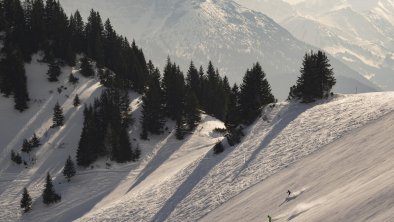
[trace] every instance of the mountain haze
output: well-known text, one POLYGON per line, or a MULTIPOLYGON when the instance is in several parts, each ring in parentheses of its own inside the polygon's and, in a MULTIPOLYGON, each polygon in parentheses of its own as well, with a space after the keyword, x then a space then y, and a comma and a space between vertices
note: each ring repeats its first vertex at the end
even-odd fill
MULTIPOLYGON (((116 28, 126 35, 129 39, 135 38, 137 42, 144 50, 146 57, 162 67, 168 55, 176 62, 180 64, 184 71, 192 59, 196 64, 206 66, 210 59, 218 68, 222 75, 228 75, 231 82, 240 82, 247 68, 251 67, 254 62, 260 62, 270 81, 275 95, 281 99, 286 98, 290 87, 295 81, 299 73, 303 55, 308 51, 317 49, 294 38, 290 33, 264 14, 253 11, 243 7, 233 1, 213 0, 194 0, 190 1, 182 0, 119 0, 115 2, 110 2, 103 0, 86 0, 82 1, 68 0, 61 2, 69 13, 75 10, 79 9, 86 18, 92 6, 101 12, 102 17, 109 17, 116 28)), ((356 72, 332 58, 330 59, 338 77, 338 84, 334 91, 345 93, 354 93, 356 88, 361 92, 375 91, 379 89, 356 72)))

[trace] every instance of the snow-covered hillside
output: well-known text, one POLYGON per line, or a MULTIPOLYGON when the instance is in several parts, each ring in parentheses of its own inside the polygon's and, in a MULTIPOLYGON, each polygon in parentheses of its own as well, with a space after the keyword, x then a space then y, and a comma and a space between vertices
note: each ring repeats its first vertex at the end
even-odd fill
MULTIPOLYGON (((323 149, 326 145, 333 146, 343 137, 348 137, 358 129, 368 128, 368 124, 394 111, 394 93, 377 93, 353 95, 337 95, 330 99, 310 104, 282 102, 265 108, 260 119, 254 124, 245 130, 246 136, 238 146, 226 148, 225 152, 219 155, 213 155, 212 148, 216 142, 223 139, 223 135, 214 131, 215 128, 224 128, 223 123, 211 117, 204 115, 201 123, 193 134, 188 136, 182 141, 176 140, 174 134, 174 123, 168 121, 166 133, 160 136, 151 136, 149 141, 139 141, 140 127, 139 123, 141 102, 138 94, 130 93, 132 116, 136 120, 129 132, 133 146, 138 145, 142 151, 142 159, 136 163, 114 164, 105 159, 101 159, 87 169, 79 169, 76 177, 68 184, 61 172, 68 154, 74 158, 82 126, 82 106, 74 108, 71 101, 78 92, 83 103, 89 103, 100 94, 102 88, 96 79, 80 78, 80 82, 75 87, 66 82, 68 74, 72 72, 79 76, 77 68, 63 68, 60 83, 48 83, 46 77, 47 65, 38 62, 39 57, 35 56, 32 63, 26 65, 27 76, 32 103, 30 109, 23 113, 14 112, 11 99, 1 97, 0 120, 3 124, 1 128, 0 159, 0 218, 4 221, 110 221, 196 221, 227 202, 241 193, 257 184, 265 184, 266 179, 274 178, 295 163, 303 163, 308 156, 323 149), (19 149, 24 139, 29 137, 36 132, 43 145, 35 150, 30 156, 23 156, 29 166, 18 166, 10 161, 10 151, 19 149), (62 195, 62 201, 49 206, 43 205, 41 195, 47 171, 54 177, 55 190, 62 195), (58 102, 62 105, 65 115, 65 126, 57 129, 50 129, 53 105, 58 102), (27 187, 33 199, 33 211, 23 215, 18 205, 23 187, 27 187), (56 90, 60 87, 64 90, 60 93, 56 90), (30 161, 33 156, 36 161, 30 161)), ((301 185, 288 188, 298 191, 305 187, 301 185)), ((387 152, 382 158, 391 158, 392 152, 387 152)), ((363 194, 355 193, 355 198, 364 198, 363 194)), ((350 171, 351 176, 357 176, 358 171, 350 171)), ((384 189, 376 195, 387 195, 384 189)), ((270 210, 273 216, 277 216, 276 211, 270 210)), ((341 149, 338 155, 346 151, 341 149)))
POLYGON ((233 148, 227 148, 225 153, 215 157, 207 146, 196 156, 192 155, 189 160, 188 154, 179 159, 175 152, 171 159, 162 162, 161 166, 153 162, 152 165, 157 166, 155 170, 148 168, 150 175, 143 174, 138 177, 137 181, 130 181, 120 185, 124 190, 124 196, 112 202, 108 202, 83 217, 78 221, 114 220, 126 221, 196 221, 242 192, 261 182, 307 156, 317 151, 356 129, 394 110, 394 93, 388 93, 371 94, 346 96, 340 95, 329 101, 309 105, 288 103, 281 103, 266 109, 261 119, 249 129, 243 143, 233 148), (173 173, 164 180, 155 181, 155 177, 162 175, 162 169, 168 170, 167 164, 178 167, 170 169, 173 173))
POLYGON ((312 45, 322 48, 347 65, 362 74, 367 78, 379 85, 382 89, 389 90, 394 89, 394 67, 393 63, 394 43, 394 16, 393 12, 394 8, 394 2, 390 0, 375 0, 367 1, 345 0, 337 1, 315 0, 305 0, 297 3, 289 1, 292 5, 280 0, 276 1, 264 0, 237 0, 241 4, 256 9, 272 17, 296 37, 312 45))
POLYGON ((354 131, 301 161, 247 190, 229 201, 202 219, 202 221, 264 221, 269 214, 276 222, 287 221, 314 222, 357 221, 380 222, 389 222, 394 221, 394 187, 394 137, 394 114, 392 113, 379 120, 375 121, 360 129, 354 131), (285 192, 289 189, 293 192, 289 197, 285 192))
MULTIPOLYGON (((278 98, 283 99, 287 97, 290 87, 296 80, 305 52, 318 49, 296 39, 286 30, 265 15, 245 8, 230 0, 119 0, 110 2, 105 0, 61 0, 68 14, 79 9, 86 19, 92 7, 100 12, 103 18, 109 17, 117 30, 131 39, 135 39, 145 52, 147 58, 152 59, 154 63, 162 67, 168 55, 175 61, 180 64, 182 69, 186 70, 191 60, 194 60, 195 64, 206 67, 210 59, 218 67, 223 75, 228 75, 231 82, 239 82, 247 69, 251 67, 253 63, 259 61, 271 82, 274 93, 278 98)), ((335 91, 345 93, 354 93, 356 88, 361 92, 377 91, 377 87, 354 71, 335 59, 330 58, 339 80, 335 91)))

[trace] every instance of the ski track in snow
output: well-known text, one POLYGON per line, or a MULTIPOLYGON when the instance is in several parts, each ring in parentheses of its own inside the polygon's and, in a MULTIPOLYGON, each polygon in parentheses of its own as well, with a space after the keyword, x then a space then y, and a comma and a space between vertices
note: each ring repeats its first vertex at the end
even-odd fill
MULTIPOLYGON (((112 217, 122 221, 195 221, 235 196, 304 157, 340 138, 348 132, 364 125, 394 110, 394 93, 373 93, 372 94, 350 95, 339 95, 329 101, 324 101, 312 104, 303 104, 282 102, 272 108, 268 107, 263 111, 269 122, 260 120, 250 127, 243 143, 233 148, 228 147, 224 153, 216 157, 210 152, 202 152, 199 158, 193 160, 184 168, 163 182, 158 182, 153 185, 141 182, 139 186, 146 186, 150 188, 143 190, 139 189, 133 190, 114 204, 90 213, 79 221, 111 220, 112 217)), ((294 211, 295 216, 309 207, 301 205, 299 209, 294 211)), ((155 170, 160 170, 161 166, 155 170)))

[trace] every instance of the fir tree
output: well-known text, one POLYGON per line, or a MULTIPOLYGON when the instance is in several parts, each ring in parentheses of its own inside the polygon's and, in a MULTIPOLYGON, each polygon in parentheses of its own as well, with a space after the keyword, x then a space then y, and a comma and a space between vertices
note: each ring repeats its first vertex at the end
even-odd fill
POLYGON ((46 181, 45 188, 44 188, 42 196, 43 196, 43 203, 47 205, 54 203, 55 203, 61 200, 61 196, 56 193, 55 192, 53 185, 51 176, 50 175, 48 171, 46 178, 46 181))
POLYGON ((63 171, 63 174, 65 178, 66 178, 69 183, 71 179, 74 175, 75 177, 76 172, 74 163, 71 158, 71 156, 70 155, 66 161, 63 171))
POLYGON ((32 138, 30 139, 29 144, 30 144, 32 148, 36 148, 40 146, 41 144, 40 145, 40 140, 35 133, 34 133, 32 138))
POLYGON ((29 194, 27 189, 25 188, 24 188, 21 201, 20 203, 20 207, 23 209, 25 213, 31 210, 32 203, 32 199, 29 194))
POLYGON ((141 151, 138 144, 137 144, 136 148, 134 152, 134 157, 133 161, 137 161, 140 157, 141 155, 141 151))
POLYGON ((73 103, 74 107, 78 107, 81 103, 81 102, 79 98, 78 94, 76 94, 74 98, 73 103))
POLYGON ((259 63, 256 63, 251 70, 247 70, 247 71, 243 79, 243 82, 241 86, 240 99, 240 110, 242 114, 243 122, 247 124, 250 124, 260 115, 261 109, 264 106, 275 101, 275 99, 271 92, 271 88, 259 63))
POLYGON ((53 119, 52 117, 53 123, 52 128, 59 127, 64 125, 64 118, 62 109, 59 104, 60 103, 56 103, 55 108, 54 106, 54 110, 53 119))
POLYGON ((22 147, 22 152, 30 153, 32 149, 32 145, 30 143, 27 139, 24 139, 22 147))
POLYGON ((97 158, 97 154, 95 151, 95 139, 94 134, 95 132, 95 128, 93 124, 93 112, 92 107, 85 107, 84 112, 84 121, 82 130, 78 146, 76 158, 77 162, 78 165, 87 167, 90 164, 97 158))
POLYGON ((332 87, 336 84, 336 80, 332 69, 328 59, 324 52, 320 51, 316 53, 310 52, 310 54, 306 53, 304 57, 303 64, 301 70, 300 69, 301 74, 297 81, 297 84, 291 87, 289 95, 289 99, 294 99, 292 98, 300 99, 304 102, 311 102, 317 99, 321 99, 326 97, 330 94, 332 87))
POLYGON ((199 108, 198 109, 199 106, 197 98, 194 92, 188 92, 186 96, 185 112, 185 116, 186 122, 190 131, 193 131, 201 120, 201 116, 199 108))
POLYGON ((79 79, 76 77, 71 73, 69 76, 68 80, 69 82, 70 83, 74 85, 78 83, 79 79))
POLYGON ((215 154, 219 154, 223 152, 224 151, 224 147, 222 143, 221 142, 220 140, 218 143, 217 142, 213 148, 214 155, 215 154))
POLYGON ((60 77, 61 71, 59 65, 54 61, 52 60, 49 65, 49 69, 47 73, 48 77, 48 80, 51 82, 57 82, 58 80, 59 75, 60 77))
POLYGON ((160 73, 158 69, 155 69, 153 73, 151 74, 150 79, 148 85, 145 90, 145 92, 142 98, 142 103, 143 101, 142 108, 143 108, 141 121, 142 123, 142 132, 143 132, 141 136, 143 139, 147 139, 147 133, 149 132, 154 134, 158 134, 162 133, 162 131, 164 124, 164 106, 162 96, 162 91, 160 85, 160 73))
POLYGON ((15 152, 13 149, 11 152, 11 160, 17 164, 18 164, 18 165, 22 163, 22 159, 19 153, 15 153, 15 152))
POLYGON ((80 71, 82 75, 86 77, 90 77, 94 76, 94 71, 90 63, 88 58, 87 57, 83 57, 81 60, 81 71, 80 71))
POLYGON ((181 116, 176 122, 176 134, 175 132, 176 139, 181 140, 183 140, 185 136, 186 133, 185 124, 186 126, 184 118, 181 116))
POLYGON ((184 98, 185 90, 184 77, 178 66, 176 64, 172 64, 170 58, 168 58, 166 68, 165 66, 162 82, 163 98, 165 102, 165 108, 167 116, 174 120, 178 120, 183 113, 184 105, 184 98))

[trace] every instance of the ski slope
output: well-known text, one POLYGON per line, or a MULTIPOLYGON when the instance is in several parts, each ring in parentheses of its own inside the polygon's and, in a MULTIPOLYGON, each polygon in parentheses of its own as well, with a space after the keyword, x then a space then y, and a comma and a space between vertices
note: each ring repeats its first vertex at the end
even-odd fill
MULTIPOLYGON (((223 135, 214 132, 214 128, 225 128, 223 123, 207 115, 202 115, 202 121, 194 133, 179 141, 174 138, 174 122, 168 121, 166 132, 159 136, 151 136, 149 141, 139 141, 141 108, 140 94, 130 93, 131 101, 130 108, 135 121, 129 132, 132 144, 141 148, 143 157, 137 163, 116 164, 102 158, 87 169, 79 168, 71 182, 67 183, 61 172, 68 155, 75 156, 83 121, 83 106, 76 108, 71 104, 75 94, 79 94, 83 103, 90 103, 104 90, 96 79, 82 78, 78 73, 78 67, 64 67, 59 83, 48 83, 45 74, 49 66, 38 62, 40 56, 34 56, 32 63, 26 65, 31 100, 30 109, 22 113, 14 111, 12 99, 1 97, 0 102, 0 193, 0 221, 194 221, 202 219, 216 218, 221 211, 225 212, 228 206, 237 204, 237 199, 259 187, 265 193, 273 185, 276 189, 269 192, 272 196, 270 208, 260 208, 254 211, 255 217, 264 217, 269 213, 278 220, 289 218, 298 205, 313 203, 321 195, 329 204, 338 202, 336 192, 351 192, 334 182, 337 176, 329 171, 320 171, 317 175, 300 170, 290 177, 296 178, 274 186, 270 181, 305 162, 314 156, 333 147, 335 153, 327 157, 327 167, 338 159, 345 159, 353 150, 351 145, 361 144, 353 141, 342 149, 334 145, 353 135, 358 136, 360 131, 369 129, 375 122, 386 121, 391 117, 394 109, 394 92, 351 95, 337 95, 330 99, 310 104, 282 102, 265 107, 261 117, 254 124, 245 130, 246 136, 238 146, 226 148, 225 152, 219 155, 213 155, 212 148, 216 142, 223 139, 223 135), (20 150, 23 139, 31 137, 35 131, 41 139, 42 145, 29 156, 23 156, 29 166, 18 166, 10 161, 10 150, 20 150), (63 197, 61 202, 48 206, 43 205, 41 196, 47 171, 54 177, 55 190, 63 197), (57 101, 62 105, 65 116, 65 126, 51 130, 53 107, 57 101), (19 203, 23 187, 27 187, 33 199, 33 211, 23 215, 19 203), (284 200, 286 190, 300 191, 300 195, 279 208, 274 208, 273 201, 284 200), (75 87, 67 83, 67 76, 72 72, 81 79, 75 87), (313 174, 320 176, 326 187, 318 186, 320 178, 312 179, 313 174), (310 177, 305 178, 305 184, 301 179, 302 174, 310 177), (319 187, 323 191, 319 194, 314 187, 319 187), (36 158, 34 165, 30 160, 31 156, 36 158), (61 85, 63 89, 61 93, 56 92, 61 85)), ((369 188, 369 184, 364 181, 367 177, 360 176, 375 160, 392 158, 392 152, 387 148, 372 154, 360 151, 354 161, 366 160, 364 168, 358 168, 356 164, 351 164, 353 170, 341 169, 349 174, 355 191, 343 206, 368 197, 391 197, 385 187, 390 185, 389 180, 383 182, 363 193, 354 185, 369 188)), ((315 217, 317 222, 321 215, 315 212, 320 208, 326 216, 332 208, 321 208, 317 205, 293 218, 315 217)), ((389 199, 386 205, 378 203, 376 208, 380 213, 372 219, 388 218, 386 212, 392 204, 389 199)), ((366 133, 363 143, 374 145, 376 149, 385 144, 389 144, 390 140, 369 140, 366 133)), ((354 214, 355 221, 362 220, 365 214, 354 214)), ((392 165, 384 165, 377 167, 383 171, 392 165)), ((369 132, 379 133, 384 131, 371 128, 369 132)), ((388 124, 384 129, 391 132, 388 124)), ((366 208, 371 205, 367 201, 366 208)))
POLYGON ((201 221, 267 221, 267 214, 271 215, 273 221, 327 222, 342 221, 348 221, 389 222, 394 221, 394 160, 394 112, 382 118, 350 133, 299 162, 249 189, 226 203, 205 217, 201 221), (289 188, 293 193, 288 198, 286 193, 289 188))
POLYGON ((313 104, 303 104, 282 102, 274 107, 267 107, 262 119, 249 128, 243 143, 233 148, 228 147, 224 153, 215 157, 208 146, 196 155, 186 156, 179 158, 171 159, 160 164, 152 163, 157 167, 150 176, 146 177, 140 182, 130 181, 123 186, 129 186, 129 191, 116 200, 93 210, 77 221, 108 221, 112 220, 123 221, 195 221, 200 219, 244 191, 280 172, 298 161, 370 122, 392 112, 394 108, 394 93, 374 93, 372 94, 348 95, 339 95, 329 101, 324 101, 313 104), (160 172, 168 169, 168 164, 172 165, 171 172, 177 171, 162 181, 154 178, 164 175, 160 172))

